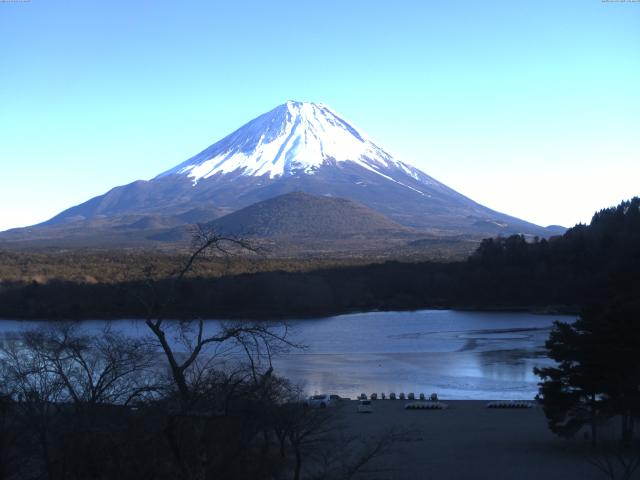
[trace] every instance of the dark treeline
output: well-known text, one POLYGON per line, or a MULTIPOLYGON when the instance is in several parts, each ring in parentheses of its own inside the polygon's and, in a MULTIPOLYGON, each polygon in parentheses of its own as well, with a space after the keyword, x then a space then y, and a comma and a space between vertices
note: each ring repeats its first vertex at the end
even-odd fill
MULTIPOLYGON (((169 317, 253 317, 313 316, 353 311, 449 307, 487 309, 578 310, 581 305, 610 301, 615 298, 640 299, 640 197, 595 214, 590 225, 578 225, 557 238, 528 240, 521 236, 484 240, 476 252, 465 262, 439 263, 421 262, 415 263, 391 262, 361 266, 329 268, 303 272, 265 272, 211 278, 187 277, 180 281, 175 292, 176 297, 165 313, 169 317)), ((0 286, 0 316, 7 318, 40 318, 44 319, 145 317, 147 312, 141 300, 148 288, 148 281, 138 280, 128 282, 87 284, 53 280, 45 284, 13 282, 0 286)), ((176 289, 172 280, 157 280, 153 286, 160 292, 176 289)))

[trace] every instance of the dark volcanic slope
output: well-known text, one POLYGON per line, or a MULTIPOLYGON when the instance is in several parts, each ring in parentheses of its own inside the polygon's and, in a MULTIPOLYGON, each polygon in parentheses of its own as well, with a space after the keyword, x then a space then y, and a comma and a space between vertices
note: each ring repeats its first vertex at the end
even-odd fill
POLYGON ((318 196, 300 192, 294 192, 259 202, 216 220, 210 224, 215 230, 227 234, 263 237, 279 237, 308 236, 318 238, 341 238, 346 236, 367 234, 374 235, 385 233, 408 233, 410 230, 367 207, 346 199, 318 196))

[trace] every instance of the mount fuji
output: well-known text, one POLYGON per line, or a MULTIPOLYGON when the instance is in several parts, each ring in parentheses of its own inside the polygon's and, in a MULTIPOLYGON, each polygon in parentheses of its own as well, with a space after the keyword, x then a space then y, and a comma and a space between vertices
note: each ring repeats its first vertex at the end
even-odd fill
POLYGON ((313 175, 322 167, 350 162, 396 183, 402 184, 382 172, 386 169, 395 169, 427 184, 434 181, 411 166, 396 160, 326 106, 319 104, 290 101, 260 116, 192 158, 159 176, 158 178, 174 174, 186 175, 196 184, 199 180, 207 179, 218 173, 227 174, 238 172, 246 176, 274 178, 299 174, 313 175))
POLYGON ((556 229, 547 229, 485 207, 446 186, 415 167, 397 159, 324 104, 289 101, 258 117, 184 162, 148 181, 138 181, 118 187, 62 212, 46 222, 34 227, 6 232, 1 237, 10 238, 82 236, 93 229, 108 229, 113 238, 152 238, 143 232, 152 232, 158 238, 157 232, 199 222, 208 222, 256 203, 293 192, 302 192, 317 196, 343 198, 362 205, 402 227, 436 236, 463 235, 477 237, 518 233, 545 236, 561 232, 556 229))

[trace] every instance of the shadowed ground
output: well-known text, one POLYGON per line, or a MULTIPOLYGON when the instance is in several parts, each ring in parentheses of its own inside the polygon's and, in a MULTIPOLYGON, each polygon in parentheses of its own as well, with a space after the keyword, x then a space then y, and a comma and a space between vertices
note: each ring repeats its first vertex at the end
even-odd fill
POLYGON ((348 401, 338 408, 349 433, 371 437, 393 427, 407 431, 392 453, 376 461, 372 467, 383 470, 366 475, 371 479, 464 479, 521 480, 534 479, 585 480, 605 478, 589 462, 589 444, 584 440, 562 440, 548 430, 542 409, 537 406, 532 409, 487 409, 485 401, 448 401, 448 410, 404 410, 405 401, 378 400, 373 402, 373 414, 357 413, 357 401, 348 401))

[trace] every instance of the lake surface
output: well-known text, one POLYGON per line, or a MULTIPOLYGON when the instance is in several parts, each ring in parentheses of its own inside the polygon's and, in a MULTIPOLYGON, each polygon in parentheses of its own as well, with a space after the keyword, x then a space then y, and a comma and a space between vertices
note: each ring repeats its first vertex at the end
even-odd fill
MULTIPOLYGON (((303 351, 294 351, 278 357, 274 362, 276 372, 302 384, 308 393, 334 393, 351 397, 364 393, 412 392, 429 394, 436 392, 441 399, 532 399, 537 392, 537 378, 532 371, 535 366, 550 365, 551 361, 545 356, 544 343, 555 320, 570 322, 576 317, 559 315, 538 315, 522 313, 468 312, 449 310, 424 310, 412 312, 378 312, 344 315, 326 318, 290 321, 292 340, 308 347, 303 351)), ((122 320, 110 323, 131 335, 140 336, 148 333, 142 321, 122 320)), ((41 322, 27 322, 0 320, 0 335, 38 326, 41 322)), ((101 321, 86 321, 83 328, 99 330, 105 323, 101 321)), ((219 321, 209 320, 206 327, 215 329, 219 321)))

